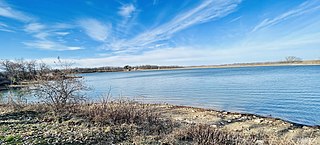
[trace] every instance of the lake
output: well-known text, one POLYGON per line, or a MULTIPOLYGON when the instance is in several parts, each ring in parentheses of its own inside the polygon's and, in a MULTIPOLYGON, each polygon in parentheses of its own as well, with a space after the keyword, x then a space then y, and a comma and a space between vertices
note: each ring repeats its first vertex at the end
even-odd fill
POLYGON ((154 103, 165 103, 223 110, 235 112, 252 113, 267 116, 271 116, 298 123, 309 125, 320 125, 320 66, 279 66, 275 67, 254 67, 232 68, 187 69, 179 70, 140 71, 130 72, 120 72, 100 73, 82 74, 86 82, 92 89, 88 94, 91 100, 96 100, 103 95, 108 93, 110 88, 113 99, 121 96, 126 97, 130 97, 136 100, 154 103))

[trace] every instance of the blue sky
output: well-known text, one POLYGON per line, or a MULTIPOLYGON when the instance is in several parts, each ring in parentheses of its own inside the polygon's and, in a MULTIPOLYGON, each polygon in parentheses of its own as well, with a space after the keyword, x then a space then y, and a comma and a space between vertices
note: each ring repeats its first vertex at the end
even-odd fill
POLYGON ((50 63, 58 57, 75 63, 79 66, 91 67, 98 66, 115 66, 148 64, 163 65, 202 65, 243 62, 274 61, 282 60, 287 56, 296 56, 306 59, 320 59, 320 0, 314 0, 134 0, 130 1, 122 0, 57 0, 53 1, 45 0, 0 0, 0 59, 7 59, 23 58, 28 59, 38 59, 50 63))

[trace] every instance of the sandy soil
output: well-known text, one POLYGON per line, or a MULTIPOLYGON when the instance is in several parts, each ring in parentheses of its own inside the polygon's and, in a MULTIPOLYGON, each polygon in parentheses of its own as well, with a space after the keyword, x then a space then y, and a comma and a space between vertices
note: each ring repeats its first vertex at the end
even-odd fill
POLYGON ((280 119, 264 117, 251 114, 244 114, 228 112, 197 108, 181 106, 165 105, 161 105, 157 107, 159 112, 166 117, 172 118, 174 120, 181 122, 191 123, 198 124, 206 124, 215 127, 231 131, 251 134, 254 133, 254 134, 259 133, 272 134, 283 137, 292 138, 303 138, 307 141, 313 140, 318 144, 320 144, 320 126, 306 126, 298 124, 291 123, 280 119))

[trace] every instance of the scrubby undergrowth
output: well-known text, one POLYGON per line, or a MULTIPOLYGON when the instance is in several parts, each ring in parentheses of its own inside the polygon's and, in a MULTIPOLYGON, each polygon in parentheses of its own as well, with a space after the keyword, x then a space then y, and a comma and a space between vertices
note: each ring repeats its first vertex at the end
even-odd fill
MULTIPOLYGON (((19 110, 15 110, 6 105, 1 105, 0 126, 0 144, 187 144, 212 145, 210 144, 223 145, 227 144, 230 145, 255 144, 259 145, 266 144, 281 144, 285 145, 288 144, 301 144, 300 140, 287 139, 272 135, 260 134, 246 134, 239 132, 233 132, 217 128, 213 128, 209 125, 193 124, 178 122, 163 116, 155 105, 145 104, 129 101, 116 101, 114 102, 108 102, 80 104, 71 106, 64 111, 58 113, 50 111, 50 108, 42 104, 22 106, 19 110)), ((311 140, 309 143, 312 144, 311 140)))

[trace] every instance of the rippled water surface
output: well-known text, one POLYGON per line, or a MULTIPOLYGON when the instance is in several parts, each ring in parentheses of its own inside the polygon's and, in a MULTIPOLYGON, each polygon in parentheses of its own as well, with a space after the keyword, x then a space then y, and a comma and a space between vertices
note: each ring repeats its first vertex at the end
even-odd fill
POLYGON ((312 125, 320 125, 320 66, 282 66, 280 67, 255 67, 233 68, 205 69, 175 70, 150 71, 130 72, 100 73, 84 74, 86 83, 90 85, 93 90, 88 93, 92 100, 96 100, 100 96, 108 92, 111 86, 111 92, 114 97, 121 96, 133 97, 136 99, 149 102, 166 103, 181 105, 210 108, 214 109, 258 114, 260 115, 277 117, 297 123, 312 125))

